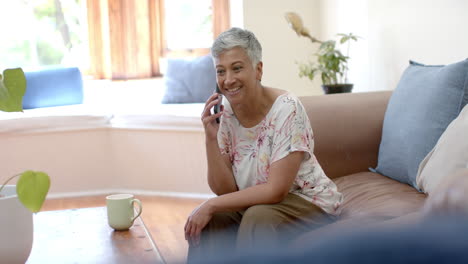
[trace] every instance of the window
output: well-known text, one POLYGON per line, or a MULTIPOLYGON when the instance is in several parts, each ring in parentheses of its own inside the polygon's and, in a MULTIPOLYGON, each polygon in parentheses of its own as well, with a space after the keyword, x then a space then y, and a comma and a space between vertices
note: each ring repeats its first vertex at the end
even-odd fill
POLYGON ((82 68, 87 68, 88 60, 87 26, 86 21, 86 9, 84 1, 80 0, 25 0, 21 1, 10 1, 6 7, 0 9, 0 22, 2 26, 2 40, 0 43, 0 68, 22 67, 27 69, 55 65, 61 65, 65 66, 69 65, 78 66, 82 68))
POLYGON ((161 2, 163 6, 159 15, 162 19, 161 50, 160 57, 180 57, 204 55, 209 53, 209 49, 215 37, 220 33, 229 27, 229 1, 225 0, 166 0, 161 2))
POLYGON ((190 56, 207 54, 214 37, 229 27, 229 0, 158 0, 138 1, 116 0, 87 0, 91 59, 91 71, 96 78, 118 79, 146 78, 160 75, 159 62, 160 58, 176 56, 190 56))
POLYGON ((191 0, 172 0, 170 1, 165 1, 164 8, 164 12, 166 39, 166 48, 169 50, 191 49, 198 48, 209 48, 213 40, 213 21, 212 0, 199 0, 195 1, 191 0))

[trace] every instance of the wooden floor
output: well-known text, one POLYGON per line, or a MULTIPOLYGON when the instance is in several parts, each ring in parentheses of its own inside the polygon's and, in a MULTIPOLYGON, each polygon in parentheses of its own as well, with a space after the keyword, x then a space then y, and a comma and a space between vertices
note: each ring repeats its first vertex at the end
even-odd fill
MULTIPOLYGON (((187 243, 184 238, 183 228, 188 215, 191 213, 194 208, 204 201, 195 199, 179 198, 156 196, 135 196, 140 199, 143 205, 143 209, 142 218, 145 224, 152 236, 166 263, 184 263, 186 258, 187 250, 187 243)), ((105 206, 105 196, 92 196, 90 197, 84 197, 57 199, 47 199, 41 211, 94 207, 105 206)), ((103 221, 107 221, 105 218, 103 221)))

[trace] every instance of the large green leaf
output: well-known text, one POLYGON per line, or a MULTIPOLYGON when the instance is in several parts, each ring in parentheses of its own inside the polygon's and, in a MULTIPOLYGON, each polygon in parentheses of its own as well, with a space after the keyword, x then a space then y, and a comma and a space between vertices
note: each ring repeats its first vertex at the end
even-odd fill
POLYGON ((23 110, 22 105, 22 99, 26 91, 26 79, 23 71, 20 67, 15 69, 8 69, 3 72, 3 77, 0 73, 0 110, 8 112, 17 112, 23 110))
POLYGON ((22 173, 16 185, 16 189, 18 198, 26 208, 35 213, 40 210, 48 192, 50 185, 50 179, 48 175, 44 172, 32 171, 29 170, 22 173))

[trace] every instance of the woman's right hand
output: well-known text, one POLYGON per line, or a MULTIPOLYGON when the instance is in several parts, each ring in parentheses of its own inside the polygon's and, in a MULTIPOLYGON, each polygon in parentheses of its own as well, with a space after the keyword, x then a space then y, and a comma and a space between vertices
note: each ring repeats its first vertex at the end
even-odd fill
POLYGON ((211 110, 216 104, 220 102, 221 98, 219 94, 215 93, 209 97, 205 104, 205 107, 202 113, 201 119, 205 130, 205 135, 208 141, 209 140, 216 140, 217 138, 217 133, 219 128, 219 124, 216 123, 216 118, 220 118, 222 116, 224 108, 221 104, 220 112, 216 114, 211 114, 211 110))

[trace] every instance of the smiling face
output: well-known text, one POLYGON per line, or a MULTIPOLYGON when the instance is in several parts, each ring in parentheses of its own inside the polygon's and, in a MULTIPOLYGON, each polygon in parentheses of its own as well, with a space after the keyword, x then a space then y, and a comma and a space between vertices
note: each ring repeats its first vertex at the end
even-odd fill
POLYGON ((262 63, 260 62, 253 68, 252 62, 243 48, 239 47, 234 48, 223 52, 215 60, 218 85, 222 93, 229 101, 232 105, 244 103, 254 98, 259 89, 260 82, 262 75, 262 63))

